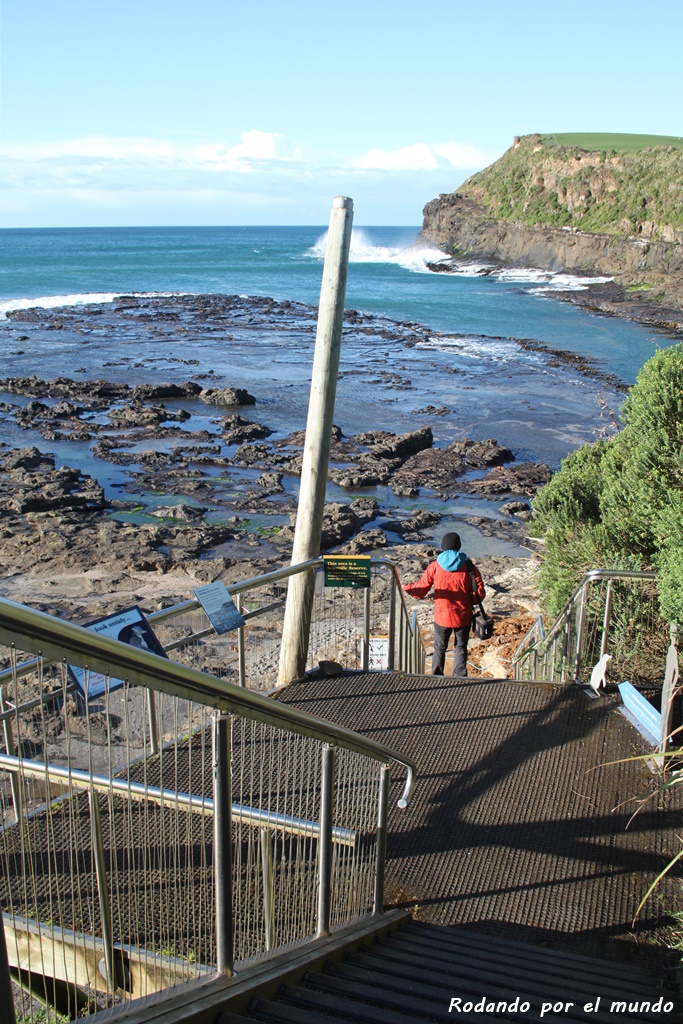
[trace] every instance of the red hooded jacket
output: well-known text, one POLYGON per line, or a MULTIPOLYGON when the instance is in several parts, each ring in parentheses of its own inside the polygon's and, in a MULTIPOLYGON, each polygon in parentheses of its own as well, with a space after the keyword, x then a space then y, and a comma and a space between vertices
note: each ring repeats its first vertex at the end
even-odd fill
MULTIPOLYGON (((476 566, 467 559, 452 559, 460 564, 454 572, 445 568, 437 561, 430 563, 422 577, 416 583, 403 585, 403 590, 411 596, 417 598, 424 598, 434 586, 434 622, 442 627, 461 628, 471 625, 473 614, 473 604, 484 599, 486 593, 482 577, 476 566), (476 596, 473 595, 471 578, 468 569, 474 573, 476 585, 476 596)), ((455 556, 460 553, 450 552, 442 552, 439 559, 444 555, 455 556)))

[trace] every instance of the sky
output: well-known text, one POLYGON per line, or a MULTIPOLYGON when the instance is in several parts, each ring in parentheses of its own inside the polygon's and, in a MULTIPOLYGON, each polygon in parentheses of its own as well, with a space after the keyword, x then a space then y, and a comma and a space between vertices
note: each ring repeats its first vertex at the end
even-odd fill
POLYGON ((332 197, 340 193, 354 198, 356 223, 366 225, 420 225, 425 202, 454 190, 468 177, 500 156, 518 135, 534 132, 607 131, 683 136, 683 107, 677 45, 683 35, 682 0, 652 0, 646 8, 632 0, 577 0, 569 6, 531 0, 429 0, 348 0, 340 6, 305 0, 0 0, 0 227, 168 225, 326 224, 332 197))

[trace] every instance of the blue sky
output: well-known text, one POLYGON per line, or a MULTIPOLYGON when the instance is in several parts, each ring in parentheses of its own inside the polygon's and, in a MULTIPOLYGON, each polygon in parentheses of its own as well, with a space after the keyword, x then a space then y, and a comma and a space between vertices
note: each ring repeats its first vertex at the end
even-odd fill
POLYGON ((423 204, 441 192, 449 192, 508 148, 514 136, 535 131, 607 131, 683 135, 678 43, 683 36, 683 2, 577 1, 568 6, 524 0, 498 2, 351 0, 336 6, 305 0, 191 0, 0 0, 0 225, 8 227, 154 224, 324 224, 335 193, 354 197, 357 224, 420 224, 423 204))

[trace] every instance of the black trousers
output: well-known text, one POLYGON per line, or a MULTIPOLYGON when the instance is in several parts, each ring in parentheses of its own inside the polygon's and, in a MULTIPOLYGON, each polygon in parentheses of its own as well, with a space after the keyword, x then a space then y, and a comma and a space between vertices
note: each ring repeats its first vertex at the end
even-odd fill
POLYGON ((467 677, 467 649, 470 630, 470 625, 460 628, 444 627, 434 623, 434 641, 432 673, 438 675, 443 675, 445 656, 451 634, 455 633, 454 661, 452 675, 456 677, 467 677))

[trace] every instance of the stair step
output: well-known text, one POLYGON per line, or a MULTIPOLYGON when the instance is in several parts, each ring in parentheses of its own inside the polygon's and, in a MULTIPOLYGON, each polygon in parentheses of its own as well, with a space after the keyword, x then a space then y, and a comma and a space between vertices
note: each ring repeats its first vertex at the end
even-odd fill
POLYGON ((416 1017, 405 1013, 366 1003, 353 998, 356 994, 355 989, 343 999, 338 995, 313 989, 309 987, 288 987, 281 996, 298 1006, 314 1006, 320 1009, 332 1007, 347 1018, 358 1021, 372 1020, 373 1024, 423 1024, 425 1016, 416 1017))
MULTIPOLYGON (((545 947, 529 946, 519 942, 464 929, 418 922, 405 924, 393 936, 405 937, 408 942, 416 941, 442 950, 451 949, 455 952, 482 950, 488 957, 492 953, 511 958, 517 958, 526 964, 536 963, 545 969, 546 973, 556 965, 562 968, 573 964, 585 975, 595 974, 604 979, 607 961, 545 947)), ((632 982, 635 976, 651 987, 651 977, 639 967, 616 962, 609 960, 610 976, 614 978, 621 977, 626 982, 632 982)))
MULTIPOLYGON (((374 975, 368 980, 360 980, 352 975, 343 977, 332 976, 325 973, 320 975, 311 975, 307 980, 307 985, 334 993, 342 1000, 351 989, 354 996, 371 1005, 368 1020, 372 1021, 372 1011, 378 1006, 413 1015, 422 1021, 446 1019, 455 1020, 472 1020, 482 1024, 488 1020, 495 1020, 479 1014, 471 1015, 448 1016, 448 1008, 451 996, 447 999, 435 999, 423 993, 409 993, 396 991, 392 978, 387 984, 383 978, 374 975)), ((495 1017, 496 1024, 505 1024, 509 1021, 514 1021, 519 1024, 519 1017, 507 1016, 500 1014, 495 1017)), ((567 1019, 544 1016, 544 1021, 549 1022, 567 1024, 567 1019)))
POLYGON ((259 999, 254 1007, 255 1016, 251 1018, 248 1024, 254 1024, 254 1020, 273 1022, 277 1024, 332 1024, 340 1019, 338 1016, 333 1016, 275 1000, 263 1000, 259 999))
MULTIPOLYGON (((543 1024, 614 1024, 615 1014, 610 1013, 612 1001, 653 1003, 663 995, 642 971, 586 957, 545 950, 460 929, 410 923, 336 960, 328 960, 320 971, 310 971, 299 981, 282 987, 276 996, 257 998, 240 1014, 224 1011, 214 1024, 393 1024, 425 1024, 436 1021, 458 1021, 462 1024, 519 1024, 520 1019, 539 1019, 543 1002, 571 1004, 565 1013, 544 1012, 543 1024), (456 997, 465 1003, 513 1004, 517 1000, 531 1003, 530 1012, 450 1012, 450 1002, 456 997), (593 1003, 599 994, 602 1002, 600 1012, 584 1011, 584 1004, 593 1003)), ((630 1024, 654 1020, 653 1015, 627 1011, 630 1024)), ((670 1023, 682 1021, 677 1014, 665 1015, 670 1023)), ((664 995, 664 1002, 674 1002, 673 995, 664 995)))
MULTIPOLYGON (((518 997, 527 998, 538 1011, 543 1001, 558 1002, 562 999, 575 1004, 569 1012, 556 1015, 547 1012, 542 1019, 547 1024, 565 1024, 569 1021, 586 1021, 592 1024, 614 1024, 614 1015, 601 1011, 584 1013, 583 1006, 601 994, 599 989, 592 991, 586 999, 576 999, 570 989, 566 996, 545 995, 526 992, 524 979, 520 979, 514 986, 502 988, 488 981, 474 987, 466 978, 456 982, 443 976, 433 976, 428 983, 423 982, 424 974, 420 972, 420 982, 399 974, 388 974, 382 970, 357 966, 354 962, 328 963, 322 975, 311 975, 308 984, 329 987, 344 993, 352 986, 354 994, 373 1002, 438 1018, 447 1013, 451 998, 459 996, 465 1001, 478 1002, 485 994, 490 1001, 510 1003, 518 997)), ((634 994, 630 998, 660 998, 651 988, 648 993, 634 994)), ((637 1014, 630 1017, 631 1021, 653 1019, 637 1014)), ((620 999, 628 999, 630 994, 629 990, 620 993, 620 999)), ((471 1018, 481 1021, 483 1015, 477 1014, 471 1018)), ((507 1020, 504 1016, 496 1015, 496 1021, 507 1020)))
MULTIPOLYGON (((525 989, 530 994, 547 994, 549 973, 547 963, 528 964, 521 955, 504 961, 478 950, 473 952, 465 947, 459 950, 443 949, 437 945, 421 945, 398 933, 363 949, 363 954, 387 964, 387 969, 392 973, 404 973, 406 967, 411 967, 422 976, 433 971, 447 977, 452 984, 459 976, 471 983, 479 980, 487 986, 492 982, 499 987, 510 985, 518 987, 523 972, 525 989)), ((588 1003, 594 995, 596 984, 602 996, 620 999, 626 979, 606 976, 604 963, 601 972, 589 975, 577 971, 576 966, 562 969, 560 965, 554 965, 551 972, 553 988, 560 989, 563 985, 577 997, 588 1003)), ((637 978, 631 978, 629 992, 642 992, 644 997, 651 994, 653 984, 646 985, 637 978)))

